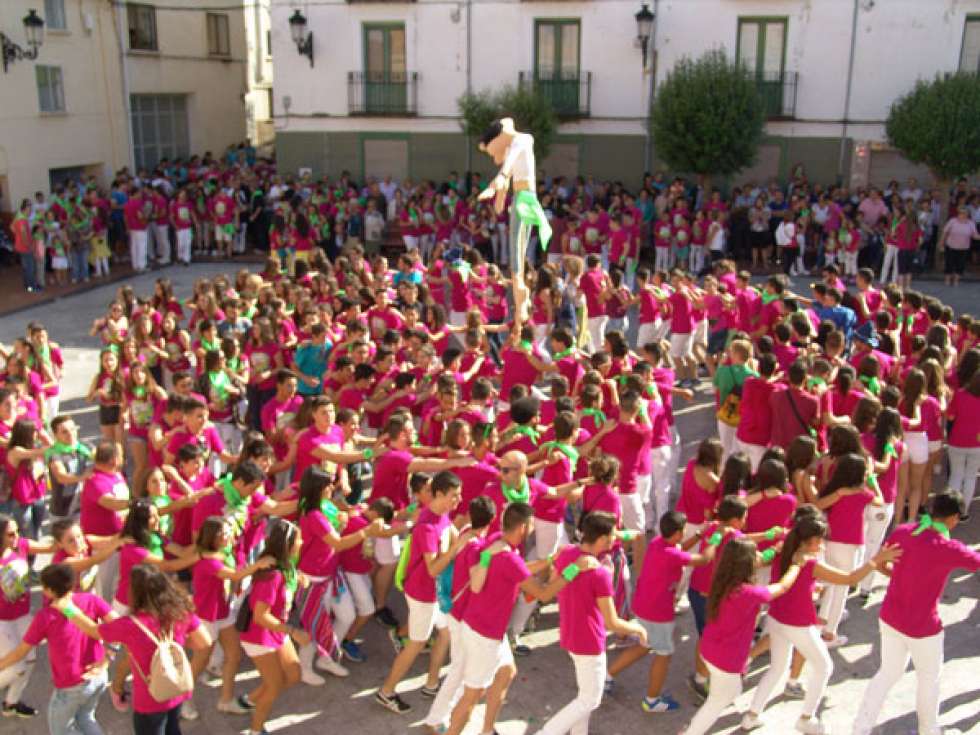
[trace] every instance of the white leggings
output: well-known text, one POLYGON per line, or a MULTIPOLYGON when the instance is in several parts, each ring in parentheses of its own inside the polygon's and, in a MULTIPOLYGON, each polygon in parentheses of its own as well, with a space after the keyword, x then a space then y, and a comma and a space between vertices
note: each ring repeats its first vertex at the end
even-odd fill
MULTIPOLYGON (((827 586, 821 604, 819 616, 826 621, 824 630, 835 635, 843 613, 848 589, 846 585, 835 585, 827 586)), ((858 557, 864 547, 859 545, 828 541, 826 545, 825 558, 827 564, 847 573, 856 568, 858 557)))
POLYGON ((920 735, 940 735, 941 729, 938 725, 939 695, 939 684, 943 663, 943 650, 944 632, 925 638, 912 638, 899 632, 884 622, 880 621, 881 649, 881 666, 869 683, 854 723, 853 735, 870 735, 877 721, 889 690, 902 678, 911 657, 917 678, 916 707, 918 718, 918 731, 920 735))
POLYGON ((800 652, 806 660, 806 694, 802 709, 802 715, 812 717, 816 712, 833 669, 832 660, 816 626, 791 626, 780 623, 769 616, 766 628, 770 638, 770 666, 758 685, 750 707, 751 711, 758 714, 764 709, 777 685, 790 668, 793 648, 800 652))
POLYGON ((604 652, 598 655, 583 655, 569 654, 574 664, 578 690, 575 698, 546 722, 538 735, 588 735, 588 726, 591 712, 599 707, 602 698, 606 672, 606 656, 604 652))
MULTIPOLYGON (((20 701, 21 697, 29 682, 36 660, 36 649, 32 649, 28 656, 19 662, 0 672, 0 691, 7 689, 2 701, 7 704, 15 704, 20 701)), ((31 616, 26 615, 20 618, 9 621, 0 621, 0 656, 5 656, 15 649, 21 642, 31 622, 31 616)))
MULTIPOLYGON (((865 521, 866 525, 865 544, 859 561, 861 565, 876 555, 880 549, 894 514, 894 503, 889 503, 880 507, 868 504, 865 509, 865 521)), ((859 587, 862 592, 871 592, 878 572, 873 571, 860 582, 859 587)))
POLYGON ((948 453, 950 468, 949 486, 952 490, 962 494, 967 514, 975 492, 977 474, 980 469, 980 447, 972 447, 974 448, 949 446, 948 453))
POLYGON ((885 244, 885 254, 880 279, 881 283, 896 282, 898 277, 898 256, 899 250, 895 245, 885 244), (894 276, 889 280, 888 275, 891 270, 894 276))
POLYGON ((742 693, 742 679, 741 674, 734 674, 720 670, 711 663, 706 661, 706 665, 710 673, 709 682, 708 697, 697 712, 685 731, 683 735, 706 735, 721 714, 742 693))

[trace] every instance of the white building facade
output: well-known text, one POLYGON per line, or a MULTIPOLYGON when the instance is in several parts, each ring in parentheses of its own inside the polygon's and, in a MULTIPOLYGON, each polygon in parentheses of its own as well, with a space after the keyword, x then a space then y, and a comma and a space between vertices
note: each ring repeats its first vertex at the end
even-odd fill
POLYGON ((461 131, 456 99, 466 92, 522 83, 539 85, 563 116, 558 139, 542 168, 550 174, 587 175, 636 183, 644 171, 657 169, 656 146, 646 135, 651 88, 662 82, 679 58, 721 47, 755 73, 769 108, 767 137, 754 167, 739 178, 785 177, 800 164, 813 181, 860 183, 908 175, 929 176, 887 149, 883 127, 890 105, 918 81, 964 68, 976 73, 980 54, 980 0, 647 0, 655 19, 646 68, 636 38, 639 0, 419 0, 413 3, 378 0, 272 0, 271 34, 275 48, 277 154, 283 172, 308 167, 316 174, 391 175, 442 179, 452 170, 487 168, 461 131), (298 9, 313 35, 314 63, 299 54, 290 36, 289 20, 298 9))
POLYGON ((270 148, 275 134, 273 118, 273 72, 271 38, 271 0, 244 0, 244 15, 247 56, 246 84, 248 90, 246 96, 246 118, 247 136, 254 146, 264 149, 270 148))

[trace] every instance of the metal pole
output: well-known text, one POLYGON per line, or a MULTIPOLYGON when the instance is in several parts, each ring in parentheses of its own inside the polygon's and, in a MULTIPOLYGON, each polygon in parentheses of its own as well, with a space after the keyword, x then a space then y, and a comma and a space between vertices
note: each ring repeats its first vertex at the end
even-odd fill
POLYGON ((117 40, 119 47, 121 74, 121 82, 125 120, 125 127, 129 160, 128 164, 132 172, 135 176, 136 171, 134 141, 132 130, 132 112, 129 73, 127 58, 127 37, 125 32, 123 15, 127 9, 125 3, 119 2, 112 2, 112 8, 115 18, 117 40))
POLYGON ((853 4, 850 47, 846 83, 844 107, 839 153, 838 170, 838 180, 842 185, 844 182, 844 163, 846 155, 847 139, 847 130, 849 117, 856 44, 856 37, 859 7, 859 0, 853 0, 853 4))
MULTIPOLYGON (((472 0, 466 0, 466 95, 472 94, 472 0)), ((471 139, 468 134, 466 137, 466 162, 467 178, 472 174, 472 148, 471 139)), ((467 188, 470 182, 467 179, 467 188)))
POLYGON ((656 37, 659 18, 659 0, 654 0, 654 21, 649 42, 650 65, 649 84, 646 90, 646 112, 644 120, 644 170, 649 172, 652 156, 652 138, 650 129, 652 105, 656 87, 657 63, 656 37))

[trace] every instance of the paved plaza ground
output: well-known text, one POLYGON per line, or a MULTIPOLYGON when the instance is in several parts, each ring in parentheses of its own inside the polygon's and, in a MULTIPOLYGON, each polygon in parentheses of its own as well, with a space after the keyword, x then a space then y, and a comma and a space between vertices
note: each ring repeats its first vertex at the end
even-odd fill
MULTIPOLYGON (((363 631, 367 663, 350 665, 351 676, 344 680, 329 678, 325 686, 314 688, 300 685, 284 694, 275 707, 267 729, 275 733, 341 733, 348 729, 357 735, 385 735, 418 732, 429 702, 417 692, 424 682, 423 658, 399 689, 414 710, 400 717, 380 708, 371 700, 394 655, 384 630, 373 622, 363 631)), ((86 439, 94 439, 98 431, 95 410, 82 400, 96 365, 98 341, 87 336, 91 320, 102 314, 116 287, 109 285, 0 318, 0 343, 7 345, 22 333, 27 320, 37 319, 46 324, 53 340, 63 345, 66 361, 62 407, 76 417, 86 439)), ((980 579, 965 573, 952 576, 940 612, 946 627, 946 665, 942 679, 942 725, 980 734, 980 579)), ((500 735, 535 733, 547 718, 573 697, 575 689, 572 664, 557 644, 557 606, 546 606, 536 633, 528 637, 534 653, 518 661, 519 671, 497 728, 500 735)), ((692 668, 695 629, 687 611, 679 617, 677 650, 666 689, 683 705, 677 713, 646 715, 638 706, 647 680, 645 666, 638 665, 621 677, 613 694, 606 698, 591 720, 591 735, 634 735, 645 732, 677 734, 696 709, 685 681, 692 668)), ((877 589, 865 610, 851 600, 849 619, 841 626, 851 643, 833 652, 834 671, 821 717, 832 734, 847 735, 870 676, 877 668, 877 617, 884 589, 877 589)), ((216 709, 217 681, 199 686, 195 696, 201 720, 183 725, 185 735, 228 735, 246 730, 248 718, 220 714, 216 709)), ((678 427, 684 442, 684 462, 701 439, 716 433, 710 391, 705 383, 692 404, 677 404, 678 427)), ((905 735, 917 732, 914 714, 915 678, 909 671, 891 693, 882 716, 881 735, 905 735)), ((757 732, 775 735, 791 734, 801 703, 778 698, 765 713, 765 727, 757 732)), ((978 310, 979 285, 965 285, 956 291, 925 281, 915 287, 940 297, 959 312, 978 310)), ((715 726, 714 733, 736 733, 739 717, 768 662, 764 656, 751 667, 744 693, 715 726)), ((24 700, 38 708, 46 708, 51 689, 44 647, 24 700)), ((188 295, 195 279, 223 271, 218 263, 161 271, 174 281, 179 297, 188 295)), ((0 720, 0 735, 40 735, 48 730, 41 715, 33 720, 0 720)), ((99 710, 99 719, 108 735, 130 733, 129 716, 114 712, 106 697, 99 710)), ((980 540, 980 511, 974 510, 972 523, 956 530, 956 536, 974 545, 980 540)), ((238 677, 237 692, 248 691, 257 684, 257 674, 248 664, 238 677)), ((129 280, 138 293, 150 292, 155 273, 129 280)), ((480 732, 476 723, 466 733, 480 732)), ((481 719, 482 709, 474 716, 474 724, 481 719)), ((802 292, 806 281, 795 284, 802 292)))

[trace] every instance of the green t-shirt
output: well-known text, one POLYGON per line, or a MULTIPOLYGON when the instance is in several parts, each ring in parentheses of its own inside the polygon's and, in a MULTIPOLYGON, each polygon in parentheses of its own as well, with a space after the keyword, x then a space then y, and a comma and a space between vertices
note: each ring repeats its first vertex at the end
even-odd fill
POLYGON ((724 403, 729 393, 736 388, 741 388, 748 376, 759 376, 756 372, 744 364, 732 364, 719 367, 715 375, 713 383, 718 391, 718 396, 719 404, 724 403))

